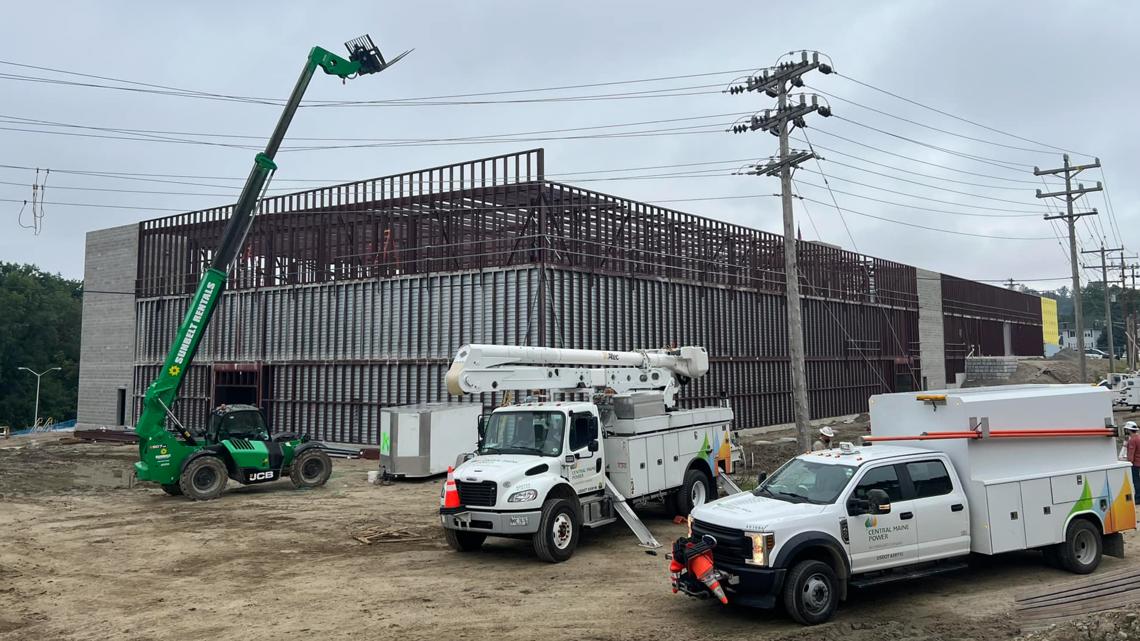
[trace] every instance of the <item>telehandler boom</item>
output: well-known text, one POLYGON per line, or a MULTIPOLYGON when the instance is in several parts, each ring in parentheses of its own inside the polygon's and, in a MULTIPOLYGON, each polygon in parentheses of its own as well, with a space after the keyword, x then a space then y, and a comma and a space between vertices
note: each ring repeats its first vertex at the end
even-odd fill
POLYGON ((228 269, 244 243, 259 202, 277 168, 274 158, 316 70, 345 79, 380 72, 409 52, 386 62, 369 37, 365 36, 347 42, 348 60, 319 47, 313 47, 264 151, 255 156, 253 166, 210 263, 194 295, 157 378, 148 386, 135 430, 139 438, 139 460, 135 465, 137 479, 160 484, 169 495, 184 495, 195 500, 214 499, 223 492, 228 477, 242 483, 261 483, 289 476, 295 487, 323 486, 331 473, 331 462, 319 443, 309 441, 308 437, 282 433, 271 439, 259 409, 251 406, 221 406, 212 412, 207 430, 197 436, 177 419, 172 410, 182 383, 226 285, 228 269), (168 430, 167 417, 173 426, 168 430))

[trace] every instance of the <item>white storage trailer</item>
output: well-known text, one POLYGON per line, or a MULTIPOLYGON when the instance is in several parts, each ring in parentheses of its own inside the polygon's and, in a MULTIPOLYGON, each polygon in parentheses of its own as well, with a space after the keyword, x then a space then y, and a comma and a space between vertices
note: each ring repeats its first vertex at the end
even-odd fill
POLYGON ((382 408, 380 416, 380 472, 399 478, 420 478, 444 473, 462 454, 475 450, 479 418, 482 413, 481 405, 473 403, 432 403, 382 408))

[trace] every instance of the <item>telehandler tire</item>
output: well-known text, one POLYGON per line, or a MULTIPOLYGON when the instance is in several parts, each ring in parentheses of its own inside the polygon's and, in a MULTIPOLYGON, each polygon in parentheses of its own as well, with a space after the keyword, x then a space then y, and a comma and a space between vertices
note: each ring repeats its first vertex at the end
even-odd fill
POLYGON ((183 470, 179 480, 179 485, 182 494, 194 501, 214 499, 221 495, 225 488, 228 480, 228 472, 225 464, 219 457, 212 456, 201 456, 190 461, 183 470))
POLYGON ((444 527, 445 540, 451 548, 458 552, 471 552, 480 550, 486 538, 485 534, 455 530, 444 527))
POLYGON ((552 563, 559 563, 567 560, 573 555, 579 540, 581 528, 581 519, 575 505, 566 499, 553 498, 548 500, 543 504, 538 531, 532 535, 532 543, 536 554, 541 560, 552 563))
POLYGON ((163 484, 161 487, 165 493, 171 496, 182 496, 183 494, 181 487, 178 483, 173 483, 171 484, 163 484))
POLYGON ((289 474, 290 480, 295 488, 313 488, 323 486, 331 476, 332 468, 331 458, 322 450, 317 448, 311 448, 303 451, 295 457, 291 465, 289 474))
POLYGON ((1078 518, 1071 521, 1067 528, 1064 542, 1060 543, 1057 552, 1061 568, 1076 574, 1089 574, 1097 568, 1102 558, 1102 538, 1099 529, 1087 520, 1078 518))

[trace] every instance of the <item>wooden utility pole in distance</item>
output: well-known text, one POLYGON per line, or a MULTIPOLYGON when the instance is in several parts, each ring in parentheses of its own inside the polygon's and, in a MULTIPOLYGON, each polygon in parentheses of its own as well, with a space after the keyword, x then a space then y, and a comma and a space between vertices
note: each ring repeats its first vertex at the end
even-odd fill
POLYGON ((1077 344, 1079 356, 1081 382, 1088 382, 1084 337, 1084 323, 1082 315, 1082 307, 1077 244, 1076 239, 1075 222, 1080 216, 1097 215, 1097 211, 1074 213, 1073 202, 1085 193, 1103 190, 1099 180, 1095 188, 1086 188, 1080 183, 1075 190, 1072 186, 1072 179, 1083 170, 1101 167, 1099 159, 1095 159, 1093 164, 1071 166, 1068 154, 1063 155, 1063 168, 1044 170, 1034 167, 1034 175, 1039 176, 1054 174, 1063 174, 1066 188, 1062 191, 1043 193, 1039 188, 1036 192, 1036 198, 1056 197, 1066 201, 1066 213, 1052 216, 1046 215, 1044 220, 1065 219, 1068 228, 1073 289, 1074 310, 1077 344))
POLYGON ((1123 247, 1107 249, 1102 245, 1099 249, 1082 251, 1081 254, 1099 254, 1101 262, 1100 266, 1104 291, 1105 321, 1105 325, 1107 333, 1107 342, 1109 350, 1109 372, 1115 372, 1115 361, 1114 339, 1111 309, 1111 299, 1109 291, 1109 284, 1107 271, 1108 267, 1106 256, 1107 252, 1120 252, 1125 251, 1123 247))
POLYGON ((792 126, 805 127, 804 117, 814 111, 825 117, 830 115, 830 109, 826 104, 820 105, 818 96, 812 94, 810 104, 802 93, 797 104, 789 100, 789 86, 803 87, 803 74, 813 70, 828 74, 832 72, 831 66, 820 61, 820 54, 815 51, 809 60, 808 51, 802 51, 799 60, 792 58, 747 78, 746 84, 730 86, 726 92, 733 94, 757 91, 777 99, 777 108, 756 113, 746 121, 740 121, 731 128, 733 133, 761 130, 779 136, 779 156, 758 164, 744 173, 755 175, 779 176, 781 184, 784 256, 789 344, 789 361, 792 389, 793 411, 797 432, 797 445, 801 451, 809 451, 812 445, 806 375, 806 365, 796 240, 792 201, 791 170, 801 162, 816 157, 810 152, 789 149, 789 133, 792 126))

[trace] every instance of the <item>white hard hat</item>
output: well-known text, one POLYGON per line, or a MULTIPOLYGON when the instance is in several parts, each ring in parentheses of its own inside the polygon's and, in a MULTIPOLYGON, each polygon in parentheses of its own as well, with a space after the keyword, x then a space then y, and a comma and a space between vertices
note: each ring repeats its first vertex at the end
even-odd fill
POLYGON ((819 432, 823 437, 831 438, 835 436, 834 432, 830 426, 825 426, 820 428, 819 432))
POLYGON ((1140 431, 1140 429, 1134 421, 1129 421, 1124 424, 1123 428, 1125 431, 1129 431, 1133 432, 1140 431))

